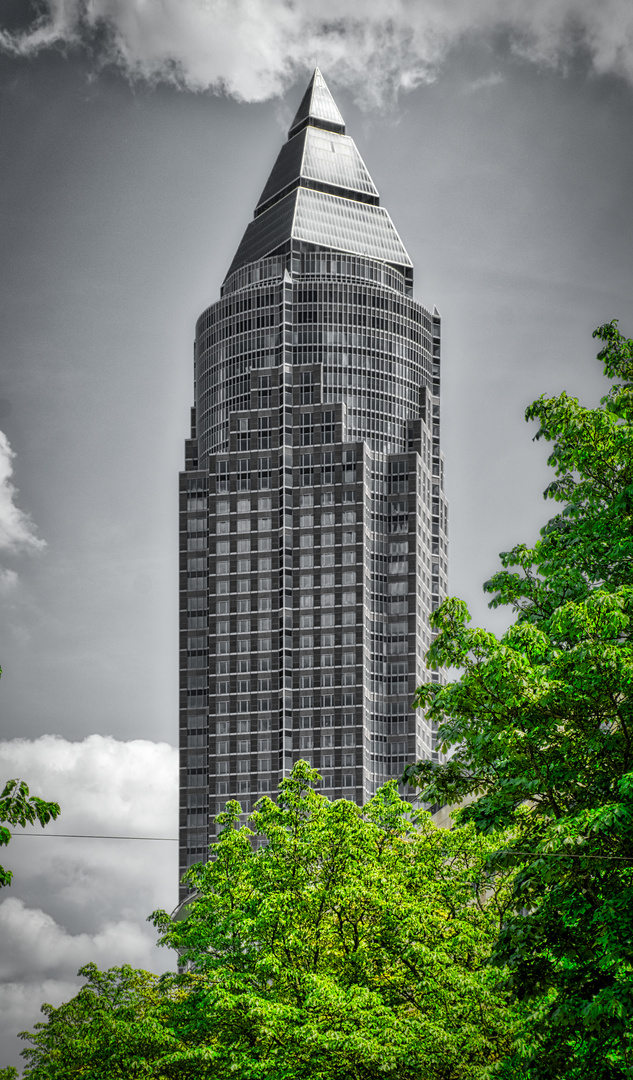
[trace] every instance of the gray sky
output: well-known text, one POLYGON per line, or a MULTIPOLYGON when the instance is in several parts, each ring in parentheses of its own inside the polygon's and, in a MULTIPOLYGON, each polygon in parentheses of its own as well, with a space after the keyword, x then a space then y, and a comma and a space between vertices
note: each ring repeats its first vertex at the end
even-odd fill
MULTIPOLYGON (((535 444, 522 414, 533 399, 565 390, 592 406, 606 390, 591 331, 614 316, 631 335, 633 98, 633 12, 625 1, 516 3, 364 0, 362 24, 352 0, 337 4, 339 22, 326 25, 326 3, 238 0, 229 6, 192 0, 165 0, 161 5, 95 0, 89 17, 80 1, 57 0, 37 29, 25 4, 10 0, 0 21, 0 200, 0 466, 1 714, 0 777, 22 774, 39 794, 63 803, 57 831, 175 833, 177 694, 177 483, 192 396, 192 342, 196 317, 215 297, 312 70, 318 62, 415 264, 417 298, 443 314, 443 445, 449 501, 450 592, 467 600, 476 623, 502 631, 508 614, 488 611, 481 584, 498 566, 498 553, 521 541, 531 543, 554 508, 540 497, 549 479, 546 444, 535 444)), ((15 1031, 34 1022, 40 1001, 67 998, 80 963, 124 963, 161 969, 171 958, 154 952, 144 915, 176 899, 174 845, 138 845, 132 858, 115 843, 16 838, 2 861, 16 870, 15 884, 0 898, 0 922, 9 929, 14 952, 0 967, 0 1014, 5 1016, 0 1065, 16 1059, 15 1031)))

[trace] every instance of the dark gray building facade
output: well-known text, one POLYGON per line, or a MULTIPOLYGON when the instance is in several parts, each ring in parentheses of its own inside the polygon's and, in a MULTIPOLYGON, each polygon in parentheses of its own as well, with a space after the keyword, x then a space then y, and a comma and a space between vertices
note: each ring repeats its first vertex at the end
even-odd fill
POLYGON ((447 515, 440 437, 440 316, 413 300, 413 265, 321 75, 316 70, 216 300, 197 320, 195 346, 195 404, 180 485, 180 736, 181 758, 180 871, 204 858, 214 833, 213 816, 233 797, 247 813, 262 794, 273 793, 300 757, 319 769, 323 794, 365 802, 386 779, 399 775, 407 761, 435 755, 434 734, 421 713, 409 707, 416 685, 429 677, 422 660, 430 642, 429 615, 447 593, 447 515))

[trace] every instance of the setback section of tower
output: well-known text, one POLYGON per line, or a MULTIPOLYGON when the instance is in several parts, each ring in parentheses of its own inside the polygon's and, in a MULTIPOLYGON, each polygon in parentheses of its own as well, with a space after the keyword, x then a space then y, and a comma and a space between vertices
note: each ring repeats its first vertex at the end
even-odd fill
POLYGON ((210 817, 236 797, 247 813, 260 795, 273 791, 300 757, 319 769, 323 793, 363 803, 388 778, 400 775, 407 761, 435 754, 434 735, 423 715, 409 708, 415 688, 427 676, 422 659, 430 643, 429 614, 446 592, 446 519, 434 369, 439 365, 439 319, 407 297, 403 277, 393 289, 394 270, 365 263, 363 278, 335 253, 300 253, 298 276, 271 259, 247 269, 199 319, 196 346, 197 421, 187 446, 187 468, 181 476, 181 868, 203 856, 213 829, 210 817))

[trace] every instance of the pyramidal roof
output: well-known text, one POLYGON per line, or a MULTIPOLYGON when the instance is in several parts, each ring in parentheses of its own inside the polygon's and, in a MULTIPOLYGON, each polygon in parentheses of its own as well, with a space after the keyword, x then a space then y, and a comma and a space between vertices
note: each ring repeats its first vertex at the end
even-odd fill
POLYGON ((288 133, 289 139, 308 123, 344 134, 345 130, 345 124, 342 116, 335 102, 319 69, 316 68, 288 133))
POLYGON ((366 256, 387 262, 403 270, 413 266, 387 211, 380 206, 379 194, 353 140, 345 134, 344 121, 319 70, 316 68, 291 127, 255 209, 254 219, 248 227, 226 277, 241 267, 271 254, 293 238, 318 247, 366 256))

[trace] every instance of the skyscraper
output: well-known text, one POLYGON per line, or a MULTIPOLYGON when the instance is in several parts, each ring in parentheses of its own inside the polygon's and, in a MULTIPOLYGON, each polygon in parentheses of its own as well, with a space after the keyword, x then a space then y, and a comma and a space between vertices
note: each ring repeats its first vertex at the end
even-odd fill
POLYGON ((316 69, 221 288, 220 297, 197 319, 195 345, 195 404, 180 487, 180 620, 181 870, 205 857, 215 814, 233 797, 248 811, 262 793, 273 793, 299 757, 309 760, 321 772, 323 794, 365 802, 387 778, 399 775, 408 760, 435 756, 434 733, 410 703, 416 686, 428 676, 422 659, 430 643, 429 614, 446 594, 447 516, 440 445, 440 317, 413 300, 413 266, 320 72, 316 69))

